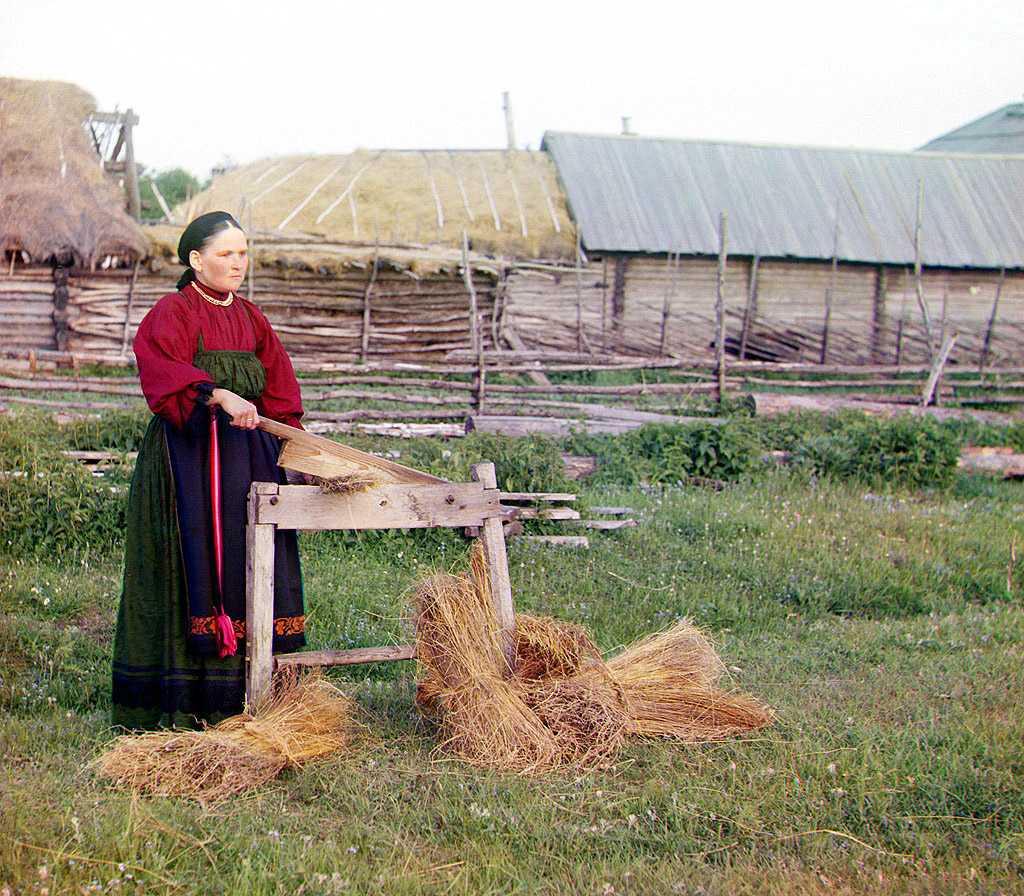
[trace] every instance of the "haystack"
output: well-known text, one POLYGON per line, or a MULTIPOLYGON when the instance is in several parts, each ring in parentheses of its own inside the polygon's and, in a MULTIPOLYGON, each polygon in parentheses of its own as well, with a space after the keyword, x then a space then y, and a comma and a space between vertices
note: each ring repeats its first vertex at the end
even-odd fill
POLYGON ((148 248, 140 230, 125 211, 125 194, 104 175, 83 127, 84 118, 96 107, 92 97, 75 85, 61 82, 0 78, 0 251, 23 252, 36 264, 51 262, 90 269, 109 255, 128 261, 143 258, 148 248))
POLYGON ((584 770, 612 760, 628 736, 669 737, 688 742, 719 738, 762 727, 771 721, 771 712, 752 697, 724 692, 715 685, 724 666, 705 635, 686 621, 666 631, 640 640, 606 663, 585 630, 553 619, 517 614, 512 641, 507 641, 496 616, 481 550, 474 546, 469 576, 433 573, 415 591, 418 673, 417 701, 422 711, 436 721, 442 736, 442 748, 476 765, 528 773, 561 768, 584 770))
POLYGON ((252 713, 242 713, 201 731, 173 730, 123 736, 114 740, 93 764, 100 776, 111 779, 115 787, 135 795, 189 798, 207 805, 230 796, 253 790, 275 778, 283 769, 333 757, 349 743, 353 724, 353 704, 343 693, 319 674, 283 677, 267 702, 252 713))

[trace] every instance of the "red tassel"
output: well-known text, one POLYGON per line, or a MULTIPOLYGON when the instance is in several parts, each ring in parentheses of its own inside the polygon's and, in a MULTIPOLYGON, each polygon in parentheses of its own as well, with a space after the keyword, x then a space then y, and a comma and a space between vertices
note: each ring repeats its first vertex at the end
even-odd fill
POLYGON ((216 617, 216 631, 219 650, 219 656, 222 658, 235 655, 238 646, 233 624, 229 616, 222 614, 216 617))

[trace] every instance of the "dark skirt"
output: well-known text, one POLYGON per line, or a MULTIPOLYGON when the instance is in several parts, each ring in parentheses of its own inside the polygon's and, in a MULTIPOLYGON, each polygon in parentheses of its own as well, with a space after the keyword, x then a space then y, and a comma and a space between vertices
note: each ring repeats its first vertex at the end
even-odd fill
MULTIPOLYGON (((123 588, 115 635, 112 670, 112 723, 126 728, 191 727, 201 722, 214 722, 242 711, 245 691, 245 532, 248 489, 253 481, 283 481, 276 461, 278 441, 266 433, 236 429, 219 411, 218 438, 221 458, 224 611, 231 617, 239 644, 235 656, 219 658, 212 622, 222 606, 214 556, 209 477, 209 416, 201 407, 182 431, 154 416, 139 453, 129 496, 123 588)), ((289 653, 305 645, 302 585, 295 531, 278 531, 276 545, 273 650, 289 653)))

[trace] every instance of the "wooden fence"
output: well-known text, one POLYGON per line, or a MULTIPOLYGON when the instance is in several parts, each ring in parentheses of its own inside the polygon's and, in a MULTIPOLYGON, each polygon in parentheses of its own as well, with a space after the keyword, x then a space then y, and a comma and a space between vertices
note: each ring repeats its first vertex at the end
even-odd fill
MULTIPOLYGON (((456 364, 499 349, 531 350, 554 360, 569 352, 598 364, 615 354, 648 360, 712 360, 718 329, 715 307, 718 260, 617 256, 588 262, 575 268, 538 264, 472 264, 471 278, 458 263, 426 274, 376 261, 325 273, 290 267, 260 268, 253 293, 299 369, 328 370, 351 364, 456 364)), ((919 282, 911 269, 756 259, 729 259, 724 280, 725 347, 729 355, 743 360, 902 367, 930 363, 946 336, 956 334, 950 365, 999 369, 1012 366, 1024 359, 1024 272, 925 271, 919 282)), ((86 273, 36 268, 0 273, 0 354, 24 357, 54 350, 74 356, 77 362, 132 363, 131 340, 143 316, 170 287, 170 277, 139 270, 86 273)))

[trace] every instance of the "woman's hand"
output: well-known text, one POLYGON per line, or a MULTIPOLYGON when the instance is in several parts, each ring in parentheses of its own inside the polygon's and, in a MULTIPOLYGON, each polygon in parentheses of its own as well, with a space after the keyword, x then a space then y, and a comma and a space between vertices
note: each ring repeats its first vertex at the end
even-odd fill
POLYGON ((231 417, 231 425, 240 428, 250 430, 255 429, 259 420, 259 415, 255 405, 232 392, 218 387, 212 390, 210 404, 218 406, 231 417))

